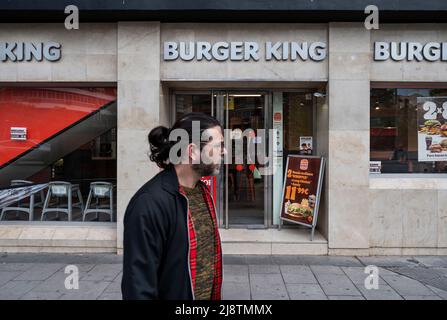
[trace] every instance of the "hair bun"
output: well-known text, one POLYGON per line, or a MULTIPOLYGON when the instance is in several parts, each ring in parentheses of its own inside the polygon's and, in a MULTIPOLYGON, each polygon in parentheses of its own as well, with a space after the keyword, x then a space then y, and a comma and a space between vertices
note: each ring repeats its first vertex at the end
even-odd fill
POLYGON ((171 143, 169 140, 169 135, 170 131, 167 127, 163 126, 158 126, 151 130, 148 136, 150 147, 150 160, 154 162, 161 168, 166 168, 168 164, 167 161, 169 156, 169 152, 171 147, 171 143))

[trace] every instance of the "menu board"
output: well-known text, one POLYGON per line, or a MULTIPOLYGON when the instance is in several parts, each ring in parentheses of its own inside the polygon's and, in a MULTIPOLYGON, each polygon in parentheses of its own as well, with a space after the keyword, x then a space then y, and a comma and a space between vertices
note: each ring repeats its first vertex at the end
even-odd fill
POLYGON ((418 161, 422 162, 423 161, 447 161, 447 97, 417 97, 417 111, 418 133, 418 161))
POLYGON ((289 155, 287 162, 285 174, 282 202, 281 215, 281 219, 312 227, 316 226, 317 216, 323 176, 324 170, 324 157, 309 156, 289 155))

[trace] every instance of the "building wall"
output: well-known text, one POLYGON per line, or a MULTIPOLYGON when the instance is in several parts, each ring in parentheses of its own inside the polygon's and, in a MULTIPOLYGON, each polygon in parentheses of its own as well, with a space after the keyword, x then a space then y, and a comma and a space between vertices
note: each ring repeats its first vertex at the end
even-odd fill
MULTIPOLYGON (((101 228, 89 232, 91 239, 115 241, 119 252, 122 248, 123 216, 128 202, 137 189, 158 172, 158 168, 149 162, 147 136, 149 129, 160 124, 168 124, 170 120, 169 85, 175 82, 177 86, 190 81, 205 81, 209 84, 220 82, 228 86, 256 86, 256 81, 302 87, 304 83, 327 82, 326 101, 318 106, 317 123, 318 153, 328 156, 322 211, 327 213, 320 216, 319 228, 328 238, 329 254, 439 254, 447 252, 447 184, 444 177, 369 177, 369 118, 370 82, 408 81, 447 82, 447 64, 443 62, 376 62, 372 60, 373 41, 441 41, 447 39, 447 25, 441 24, 381 25, 379 30, 366 31, 361 23, 299 24, 161 24, 157 22, 121 22, 117 24, 81 24, 81 30, 66 31, 61 24, 4 24, 0 29, 0 40, 5 41, 56 41, 62 43, 62 59, 57 62, 9 62, 0 64, 0 81, 2 85, 23 84, 83 84, 98 83, 118 86, 118 211, 115 238, 101 228), (266 61, 262 58, 257 62, 162 61, 162 43, 168 41, 255 41, 262 45, 265 41, 321 41, 327 43, 328 57, 322 62, 305 61, 266 61)), ((7 233, 0 232, 0 248, 5 244, 1 237, 7 233)), ((14 246, 21 246, 19 240, 9 243, 14 246)), ((34 229, 33 240, 40 236, 34 229)), ((70 229, 73 235, 78 231, 70 229)))

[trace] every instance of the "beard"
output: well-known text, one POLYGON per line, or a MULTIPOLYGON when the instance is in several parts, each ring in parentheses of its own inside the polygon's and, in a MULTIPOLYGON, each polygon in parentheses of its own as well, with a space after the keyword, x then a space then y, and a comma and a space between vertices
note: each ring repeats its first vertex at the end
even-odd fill
POLYGON ((220 164, 206 164, 200 163, 202 164, 192 164, 192 168, 200 177, 209 176, 214 176, 219 174, 220 170, 220 164))

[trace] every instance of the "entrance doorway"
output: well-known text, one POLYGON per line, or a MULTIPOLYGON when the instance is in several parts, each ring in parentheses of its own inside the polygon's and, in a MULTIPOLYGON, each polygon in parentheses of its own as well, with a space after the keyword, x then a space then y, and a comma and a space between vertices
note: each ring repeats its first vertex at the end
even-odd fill
MULTIPOLYGON (((271 126, 271 94, 267 92, 213 91, 207 93, 197 92, 179 92, 174 94, 174 121, 188 112, 203 112, 217 118, 227 133, 232 136, 231 152, 229 152, 228 163, 222 166, 220 175, 212 179, 216 186, 216 194, 215 201, 219 211, 219 221, 221 227, 230 228, 267 228, 271 225, 272 209, 272 176, 262 175, 262 167, 269 163, 260 164, 256 156, 253 160, 248 153, 248 148, 255 150, 260 147, 265 148, 264 154, 268 156, 268 130, 271 126), (237 142, 242 143, 243 148, 242 163, 236 161, 237 151, 235 147, 237 142), (258 130, 265 129, 265 135, 260 136, 258 130), (261 141, 262 137, 267 141, 261 141)), ((231 148, 227 144, 227 149, 231 148)))

